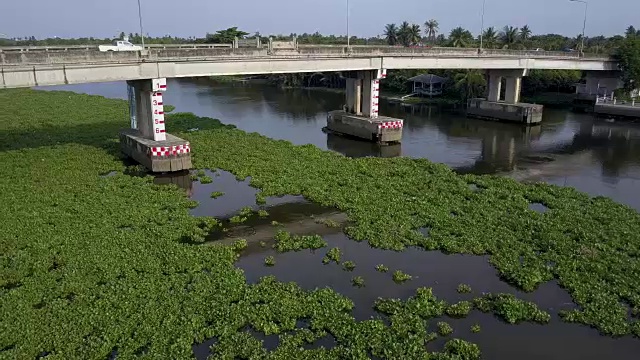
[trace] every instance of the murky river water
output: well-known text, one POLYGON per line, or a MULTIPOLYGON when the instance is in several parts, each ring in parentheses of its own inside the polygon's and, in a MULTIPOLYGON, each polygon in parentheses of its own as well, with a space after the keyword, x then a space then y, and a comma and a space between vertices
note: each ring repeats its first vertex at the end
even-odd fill
MULTIPOLYGON (((421 286, 433 287, 435 295, 451 302, 470 298, 483 292, 510 292, 537 304, 554 315, 549 325, 508 325, 489 315, 473 312, 468 318, 459 320, 444 319, 455 328, 454 335, 479 344, 486 359, 636 359, 640 353, 640 340, 629 338, 615 339, 601 336, 593 329, 559 321, 557 311, 575 306, 569 295, 554 282, 547 283, 532 293, 521 293, 499 279, 485 257, 443 254, 412 249, 399 253, 372 249, 367 244, 350 241, 337 229, 324 227, 317 220, 326 218, 342 223, 346 218, 338 212, 306 202, 303 198, 291 196, 268 199, 266 205, 258 206, 255 202, 255 190, 228 173, 218 171, 213 183, 205 185, 192 182, 188 174, 156 178, 157 183, 173 182, 188 190, 191 197, 201 203, 193 214, 227 218, 246 206, 269 211, 267 218, 252 217, 242 225, 228 225, 227 239, 246 238, 250 245, 237 265, 245 270, 248 281, 255 282, 261 276, 272 274, 282 281, 294 281, 308 289, 329 286, 355 301, 355 318, 366 319, 377 314, 371 308, 376 297, 408 298, 421 286), (270 247, 277 228, 270 223, 275 220, 295 234, 321 234, 333 246, 339 246, 344 254, 342 259, 354 261, 357 266, 353 272, 347 272, 337 265, 323 265, 321 260, 326 251, 277 254, 270 247), (412 275, 414 279, 401 285, 393 283, 390 274, 379 273, 373 268, 382 262, 392 270, 400 269, 412 275), (455 289, 459 283, 471 284, 473 295, 459 295, 455 289), (351 276, 364 276, 367 285, 359 289, 351 285, 351 276), (264 257, 275 256, 276 267, 264 267, 264 257), (473 323, 480 323, 483 331, 473 335, 469 329, 473 323), (209 196, 213 190, 224 192, 224 196, 213 200, 209 196)), ((281 90, 260 85, 225 84, 213 86, 207 79, 169 81, 165 102, 176 106, 176 110, 217 118, 246 130, 299 144, 309 143, 350 156, 397 156, 422 157, 448 165, 460 172, 497 173, 525 181, 544 181, 577 188, 590 194, 607 196, 640 210, 640 124, 599 121, 586 114, 576 114, 563 110, 545 109, 543 125, 526 129, 519 126, 468 119, 461 115, 426 106, 404 106, 382 102, 381 114, 406 119, 402 145, 383 147, 325 134, 320 130, 326 123, 326 112, 341 107, 344 95, 320 90, 281 90)), ((126 87, 122 82, 46 88, 68 90, 126 99, 126 87)), ((193 349, 199 358, 207 358, 209 342, 193 349)), ((277 337, 263 337, 266 347, 277 347, 277 337)), ((445 341, 441 338, 428 347, 437 350, 445 341)), ((331 347, 332 339, 324 339, 320 344, 331 347)))

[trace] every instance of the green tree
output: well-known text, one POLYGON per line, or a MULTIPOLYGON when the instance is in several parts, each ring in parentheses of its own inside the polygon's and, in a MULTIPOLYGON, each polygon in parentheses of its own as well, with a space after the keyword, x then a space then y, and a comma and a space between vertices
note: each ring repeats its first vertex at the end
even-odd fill
POLYGON ((398 31, 398 38, 400 43, 405 46, 410 46, 411 26, 407 21, 403 21, 398 31))
POLYGON ((638 35, 638 31, 636 30, 634 26, 630 25, 626 30, 625 32, 625 36, 628 38, 630 37, 634 37, 638 35))
POLYGON ((420 25, 416 24, 412 24, 409 30, 409 43, 412 45, 416 45, 420 43, 421 41, 421 32, 420 25))
POLYGON ((461 27, 455 27, 451 32, 449 36, 449 41, 451 46, 456 47, 466 47, 470 46, 473 41, 473 35, 467 30, 461 27))
POLYGON ((640 87, 640 37, 635 36, 626 38, 618 49, 615 55, 619 62, 620 69, 622 70, 622 78, 625 85, 625 89, 630 91, 640 87))
POLYGON ((506 25, 500 35, 501 40, 503 44, 503 48, 507 49, 511 49, 515 48, 518 41, 518 29, 512 26, 506 25))
POLYGON ((532 32, 528 25, 524 25, 524 26, 520 28, 519 35, 521 43, 526 47, 532 34, 532 32))
POLYGON ((473 98, 478 96, 483 93, 483 88, 486 86, 486 82, 484 76, 481 71, 475 69, 471 70, 467 69, 460 72, 455 75, 454 80, 455 85, 456 89, 460 90, 463 99, 473 98))
POLYGON ((214 34, 207 33, 206 38, 206 43, 233 43, 235 38, 243 38, 249 34, 249 33, 240 30, 236 27, 232 27, 227 29, 218 31, 214 34))
POLYGON ((432 42, 433 43, 435 42, 437 33, 439 29, 439 24, 437 20, 433 19, 432 19, 425 22, 425 30, 428 40, 432 42))
POLYGON ((494 27, 489 27, 484 31, 483 36, 483 47, 486 48, 491 49, 495 48, 498 42, 498 35, 494 27))
POLYGON ((398 42, 398 30, 396 26, 396 24, 390 23, 392 24, 387 24, 385 27, 384 35, 388 45, 395 46, 398 42))
POLYGON ((524 25, 524 26, 520 28, 520 36, 521 40, 525 41, 529 39, 532 33, 532 32, 528 25, 524 25))

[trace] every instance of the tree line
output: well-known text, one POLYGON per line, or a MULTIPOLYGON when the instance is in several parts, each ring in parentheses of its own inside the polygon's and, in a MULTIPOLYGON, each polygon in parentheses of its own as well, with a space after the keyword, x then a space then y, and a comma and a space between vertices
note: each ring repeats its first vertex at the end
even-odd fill
MULTIPOLYGON (((526 25, 519 27, 508 25, 499 30, 492 26, 484 29, 481 36, 474 36, 472 32, 462 27, 456 27, 449 32, 448 36, 440 32, 438 20, 432 19, 424 22, 424 32, 419 24, 411 24, 405 21, 398 25, 392 23, 385 26, 383 36, 387 45, 416 46, 465 47, 480 47, 481 43, 483 48, 492 49, 514 49, 518 50, 531 49, 538 49, 550 51, 575 50, 581 50, 582 40, 582 34, 573 37, 569 37, 557 34, 546 34, 534 35, 530 27, 526 25)), ((633 26, 629 26, 625 32, 625 36, 617 35, 610 37, 601 36, 585 37, 584 46, 584 52, 597 53, 610 53, 621 46, 622 42, 628 38, 640 36, 640 31, 633 26)))

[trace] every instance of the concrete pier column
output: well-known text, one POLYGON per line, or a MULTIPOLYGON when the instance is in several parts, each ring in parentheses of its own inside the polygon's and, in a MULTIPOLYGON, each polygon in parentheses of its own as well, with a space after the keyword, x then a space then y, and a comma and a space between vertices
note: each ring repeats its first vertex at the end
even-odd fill
POLYGON ((386 76, 386 69, 370 70, 345 72, 346 82, 346 110, 348 114, 359 115, 369 118, 377 118, 379 114, 380 80, 386 76))
POLYGON ((487 100, 496 102, 500 100, 502 77, 499 73, 493 71, 489 71, 487 76, 488 82, 487 87, 488 85, 488 93, 487 100))
POLYGON ((166 133, 164 112, 163 93, 167 88, 165 78, 150 79, 127 81, 130 103, 131 129, 120 132, 120 141, 122 152, 139 162, 153 172, 174 172, 192 168, 190 156, 190 145, 187 141, 166 133))
POLYGON ((542 121, 542 114, 543 106, 541 105, 520 103, 520 98, 522 77, 527 75, 527 69, 493 69, 487 71, 488 85, 488 92, 487 99, 469 99, 467 106, 467 116, 504 121, 510 121, 529 125, 536 124, 542 121), (505 88, 505 96, 504 101, 500 101, 502 77, 506 79, 505 88))
POLYGON ((134 100, 130 107, 132 122, 132 127, 139 131, 143 137, 157 141, 162 141, 166 140, 163 100, 163 93, 166 89, 166 79, 149 79, 129 81, 127 83, 132 92, 131 96, 134 100), (135 117, 135 125, 133 120, 135 117))
POLYGON ((362 79, 354 78, 346 78, 346 111, 351 114, 360 115, 362 114, 362 79))
POLYGON ((522 77, 518 76, 512 76, 506 78, 505 101, 507 103, 514 104, 519 103, 520 99, 521 87, 521 83, 522 77))

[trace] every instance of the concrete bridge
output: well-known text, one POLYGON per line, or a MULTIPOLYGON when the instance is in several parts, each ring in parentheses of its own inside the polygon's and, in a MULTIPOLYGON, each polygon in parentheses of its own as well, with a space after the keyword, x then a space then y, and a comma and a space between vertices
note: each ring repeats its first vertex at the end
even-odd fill
POLYGON ((519 103, 521 79, 531 69, 561 69, 586 71, 591 78, 617 76, 618 64, 607 56, 580 55, 572 52, 517 51, 464 48, 414 48, 383 46, 339 46, 299 45, 294 42, 269 42, 268 46, 240 47, 238 41, 229 46, 197 45, 149 46, 142 51, 102 52, 93 46, 56 47, 0 48, 0 88, 8 88, 115 81, 127 81, 130 101, 131 129, 121 133, 122 151, 155 172, 179 171, 191 167, 190 154, 191 149, 188 142, 165 133, 162 93, 166 90, 166 78, 287 73, 340 71, 347 78, 346 105, 344 109, 330 113, 328 120, 328 129, 380 142, 401 141, 403 120, 379 116, 379 83, 386 75, 387 69, 487 69, 488 89, 487 99, 472 99, 469 105, 469 115, 529 123, 540 122, 542 106, 519 103), (504 80, 505 85, 504 98, 501 89, 504 80))
POLYGON ((540 69, 563 69, 593 71, 618 70, 617 63, 609 57, 589 55, 582 57, 572 52, 520 51, 508 50, 483 50, 468 48, 414 48, 383 46, 341 46, 297 45, 291 48, 253 48, 213 47, 209 45, 185 45, 168 47, 151 47, 143 51, 101 52, 95 47, 60 47, 0 48, 0 87, 5 88, 162 78, 310 72, 353 71, 387 69, 486 69, 491 70, 540 69))

